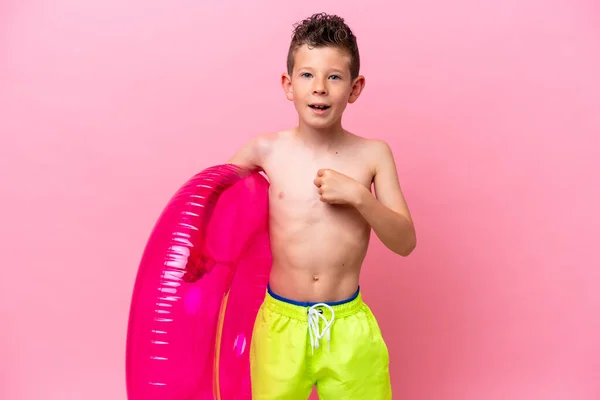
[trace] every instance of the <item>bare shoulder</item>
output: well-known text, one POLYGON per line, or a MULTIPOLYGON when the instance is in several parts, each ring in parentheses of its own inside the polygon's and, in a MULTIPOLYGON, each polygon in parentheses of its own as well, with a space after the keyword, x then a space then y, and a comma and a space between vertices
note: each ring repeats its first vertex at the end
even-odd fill
POLYGON ((385 140, 377 138, 367 138, 351 132, 346 131, 347 136, 351 142, 353 142, 362 146, 369 151, 385 150, 386 147, 389 148, 388 144, 385 140))
POLYGON ((390 163, 394 164, 393 154, 390 145, 384 140, 376 138, 366 138, 349 132, 350 141, 355 143, 361 150, 360 152, 373 171, 374 176, 377 172, 377 170, 381 169, 381 165, 390 163))
POLYGON ((385 140, 379 139, 364 139, 366 140, 364 148, 366 156, 369 160, 374 172, 374 176, 381 175, 383 174, 387 180, 392 180, 397 181, 398 177, 397 175, 396 164, 391 146, 385 140))
POLYGON ((268 155, 272 151, 278 140, 280 140, 281 135, 280 132, 265 132, 255 136, 251 142, 253 146, 255 151, 263 158, 268 155))
POLYGON ((240 147, 228 161, 229 163, 252 169, 257 169, 262 170, 265 161, 273 151, 274 148, 281 137, 281 132, 264 132, 254 136, 254 137, 240 147))
POLYGON ((365 150, 368 155, 376 159, 383 157, 388 157, 392 155, 391 147, 385 140, 381 139, 372 138, 368 139, 363 137, 365 150))

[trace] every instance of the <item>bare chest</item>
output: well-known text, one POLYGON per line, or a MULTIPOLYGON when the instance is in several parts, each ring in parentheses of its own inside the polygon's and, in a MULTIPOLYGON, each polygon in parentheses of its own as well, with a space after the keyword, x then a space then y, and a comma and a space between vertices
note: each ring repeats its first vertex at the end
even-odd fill
POLYGON ((296 215, 306 213, 317 216, 331 208, 320 201, 317 187, 315 186, 314 181, 317 176, 319 169, 332 169, 348 176, 366 187, 370 188, 373 176, 368 164, 365 160, 355 154, 342 155, 338 154, 326 154, 317 156, 300 152, 294 153, 283 153, 271 159, 265 169, 270 181, 270 200, 272 209, 290 215, 296 215))

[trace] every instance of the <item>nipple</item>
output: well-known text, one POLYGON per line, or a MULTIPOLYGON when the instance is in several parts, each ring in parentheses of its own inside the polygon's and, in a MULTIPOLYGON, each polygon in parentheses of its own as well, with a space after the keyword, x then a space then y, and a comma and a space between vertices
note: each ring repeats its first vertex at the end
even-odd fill
POLYGON ((319 279, 318 275, 313 275, 313 279, 314 281, 318 281, 319 279))

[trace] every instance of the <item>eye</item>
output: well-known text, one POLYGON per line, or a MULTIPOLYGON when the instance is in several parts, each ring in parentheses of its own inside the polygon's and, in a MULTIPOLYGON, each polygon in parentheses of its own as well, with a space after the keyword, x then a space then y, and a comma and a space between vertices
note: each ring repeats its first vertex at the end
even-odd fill
POLYGON ((333 75, 329 77, 333 79, 336 80, 341 79, 341 77, 337 75, 333 75))
POLYGON ((312 77, 313 76, 309 73, 303 73, 302 72, 301 77, 308 78, 312 77))

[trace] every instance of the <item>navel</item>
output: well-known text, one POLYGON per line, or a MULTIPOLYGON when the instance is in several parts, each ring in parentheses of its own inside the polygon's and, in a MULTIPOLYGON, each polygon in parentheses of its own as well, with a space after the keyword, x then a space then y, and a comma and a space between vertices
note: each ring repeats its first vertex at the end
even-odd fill
POLYGON ((319 279, 318 275, 313 275, 313 281, 318 281, 319 279))

